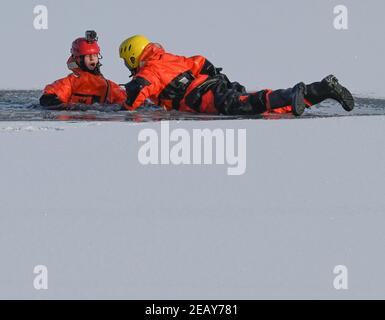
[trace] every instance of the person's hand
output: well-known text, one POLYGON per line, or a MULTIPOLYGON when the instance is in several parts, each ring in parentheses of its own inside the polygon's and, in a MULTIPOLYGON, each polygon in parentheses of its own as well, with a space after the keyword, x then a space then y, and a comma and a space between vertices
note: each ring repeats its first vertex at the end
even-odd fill
POLYGON ((62 103, 62 102, 58 97, 56 94, 44 94, 40 99, 40 105, 44 107, 48 107, 61 105, 62 103))

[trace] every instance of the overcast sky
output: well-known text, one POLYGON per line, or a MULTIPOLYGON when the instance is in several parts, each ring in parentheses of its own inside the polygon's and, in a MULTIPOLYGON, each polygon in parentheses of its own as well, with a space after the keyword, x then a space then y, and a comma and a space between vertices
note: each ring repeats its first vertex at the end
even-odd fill
POLYGON ((384 21, 385 1, 381 0, 362 1, 358 0, 236 0, 164 0, 160 1, 152 0, 141 1, 121 0, 102 1, 96 0, 39 1, 13 0, 3 0, 1 14, 1 66, 0 88, 25 89, 42 88, 47 84, 68 74, 66 64, 71 43, 76 37, 83 36, 86 29, 94 29, 98 32, 104 58, 102 70, 106 77, 123 84, 129 80, 128 73, 118 55, 118 47, 122 40, 136 33, 146 34, 152 41, 162 43, 167 50, 183 55, 203 54, 218 66, 222 66, 231 79, 239 81, 251 89, 270 87, 274 88, 290 86, 299 81, 309 82, 318 80, 333 72, 356 93, 385 97, 385 67, 383 61, 385 56, 384 21), (48 9, 48 30, 35 30, 33 23, 35 17, 33 12, 35 5, 45 5, 48 9), (336 30, 333 25, 335 16, 333 12, 335 6, 341 4, 348 8, 348 30, 336 30))

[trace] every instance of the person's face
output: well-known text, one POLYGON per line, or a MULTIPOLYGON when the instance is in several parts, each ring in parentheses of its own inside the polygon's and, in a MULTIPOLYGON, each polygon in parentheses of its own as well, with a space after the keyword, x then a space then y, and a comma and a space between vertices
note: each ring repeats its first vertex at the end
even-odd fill
POLYGON ((99 60, 99 58, 97 54, 94 54, 90 55, 86 55, 84 58, 84 63, 87 68, 92 71, 94 71, 96 68, 98 64, 99 60))

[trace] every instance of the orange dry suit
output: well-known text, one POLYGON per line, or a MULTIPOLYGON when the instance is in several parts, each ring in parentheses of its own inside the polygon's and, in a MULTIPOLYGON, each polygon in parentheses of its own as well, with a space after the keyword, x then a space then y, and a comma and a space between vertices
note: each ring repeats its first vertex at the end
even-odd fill
POLYGON ((94 72, 83 70, 77 65, 73 58, 70 58, 67 63, 69 68, 73 73, 62 79, 58 80, 51 84, 45 87, 43 95, 40 99, 41 105, 46 106, 64 104, 62 105, 81 104, 85 104, 90 105, 95 103, 106 104, 119 104, 123 106, 127 97, 125 91, 112 81, 107 79, 100 73, 99 68, 97 68, 94 72))
MULTIPOLYGON (((252 93, 247 93, 245 87, 236 82, 232 82, 217 68, 203 56, 195 56, 189 58, 168 53, 158 44, 151 43, 145 49, 140 58, 140 66, 134 73, 133 80, 126 85, 127 97, 126 106, 127 110, 134 110, 143 105, 147 98, 154 103, 163 107, 168 110, 175 109, 182 111, 216 114, 240 115, 245 114, 261 114, 267 112, 285 113, 291 112, 292 88, 284 90, 271 90, 267 89, 252 93)), ((307 107, 320 102, 324 99, 316 95, 305 96, 307 107)))

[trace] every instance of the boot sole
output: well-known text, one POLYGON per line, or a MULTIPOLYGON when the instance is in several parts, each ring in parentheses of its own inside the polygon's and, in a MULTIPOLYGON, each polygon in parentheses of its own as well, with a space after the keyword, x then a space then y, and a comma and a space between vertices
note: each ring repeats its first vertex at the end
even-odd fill
POLYGON ((332 89, 335 96, 335 97, 332 98, 334 99, 341 104, 344 109, 348 112, 350 112, 354 109, 355 105, 355 103, 354 98, 349 90, 340 84, 337 78, 333 76, 328 76, 325 80, 330 88, 332 89))
POLYGON ((298 83, 294 88, 295 92, 293 97, 292 106, 292 112, 294 115, 298 117, 302 115, 307 107, 305 103, 306 87, 307 86, 303 83, 298 83))

